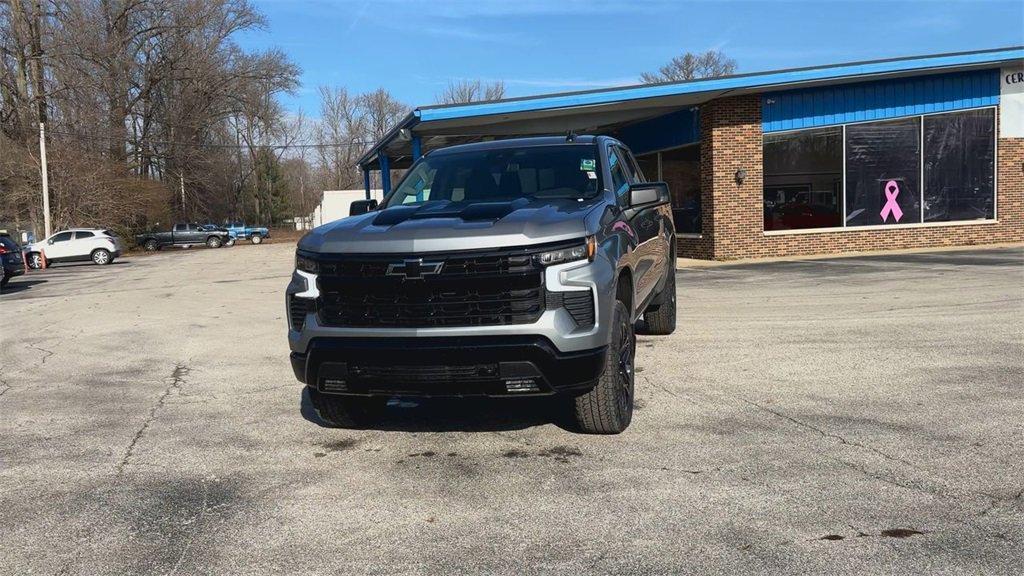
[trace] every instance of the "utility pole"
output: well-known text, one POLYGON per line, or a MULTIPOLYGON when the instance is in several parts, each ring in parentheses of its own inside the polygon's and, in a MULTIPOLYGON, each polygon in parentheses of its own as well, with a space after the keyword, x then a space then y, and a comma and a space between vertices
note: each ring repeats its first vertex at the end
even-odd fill
POLYGON ((179 174, 180 184, 181 203, 182 219, 187 220, 185 209, 185 190, 184 183, 183 172, 179 174))
POLYGON ((45 123, 40 122, 39 127, 39 141, 41 165, 41 177, 43 201, 44 229, 44 237, 47 238, 51 235, 51 226, 50 203, 48 183, 48 173, 45 138, 45 123))

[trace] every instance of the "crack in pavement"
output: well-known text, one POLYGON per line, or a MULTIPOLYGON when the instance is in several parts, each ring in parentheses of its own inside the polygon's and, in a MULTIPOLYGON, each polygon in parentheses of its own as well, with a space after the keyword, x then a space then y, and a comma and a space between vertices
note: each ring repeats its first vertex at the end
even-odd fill
POLYGON ((153 421, 155 420, 157 413, 163 406, 168 396, 174 391, 180 388, 184 382, 184 378, 189 374, 190 368, 184 364, 177 364, 169 377, 170 382, 158 398, 156 402, 151 408, 147 417, 140 428, 136 432, 128 446, 123 456, 116 467, 116 474, 121 475, 127 465, 129 460, 133 454, 135 447, 143 437, 153 421))
POLYGON ((840 444, 857 447, 866 450, 870 451, 887 460, 896 462, 915 469, 920 469, 918 466, 902 458, 887 453, 874 447, 850 440, 840 435, 819 428, 783 413, 744 398, 737 398, 743 402, 778 417, 786 420, 798 426, 815 432, 825 438, 837 440, 840 444))
POLYGON ((971 517, 965 517, 954 520, 958 524, 974 526, 982 531, 1011 542, 1016 542, 1016 539, 1011 538, 1004 534, 993 530, 981 524, 977 520, 992 511, 999 502, 1015 502, 1024 495, 1024 489, 1020 490, 1014 498, 1000 497, 990 494, 972 492, 968 490, 960 490, 940 483, 933 487, 920 483, 912 483, 901 481, 894 477, 871 471, 866 468, 835 457, 826 455, 831 460, 845 467, 860 473, 865 476, 890 485, 947 500, 960 501, 967 499, 989 498, 991 502, 988 506, 971 517))
POLYGON ((982 493, 982 495, 990 499, 990 504, 977 515, 982 516, 986 515, 996 508, 1001 504, 1015 505, 1019 501, 1024 500, 1024 488, 1022 488, 1012 497, 1003 496, 987 493, 982 493))
POLYGON ((41 340, 36 342, 27 344, 28 347, 42 352, 45 354, 42 358, 40 364, 45 365, 48 358, 56 354, 52 351, 38 346, 38 344, 42 342, 41 340))

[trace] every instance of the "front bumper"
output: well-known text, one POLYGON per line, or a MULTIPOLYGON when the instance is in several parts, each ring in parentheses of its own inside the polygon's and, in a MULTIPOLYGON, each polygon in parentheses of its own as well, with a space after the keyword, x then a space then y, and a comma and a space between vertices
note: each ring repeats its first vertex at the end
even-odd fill
POLYGON ((605 359, 606 347, 574 352, 559 352, 546 338, 538 336, 512 337, 461 337, 377 339, 367 338, 319 338, 311 341, 307 354, 291 353, 291 362, 296 378, 321 392, 347 395, 440 397, 549 395, 558 393, 575 394, 589 390, 600 375, 605 359))

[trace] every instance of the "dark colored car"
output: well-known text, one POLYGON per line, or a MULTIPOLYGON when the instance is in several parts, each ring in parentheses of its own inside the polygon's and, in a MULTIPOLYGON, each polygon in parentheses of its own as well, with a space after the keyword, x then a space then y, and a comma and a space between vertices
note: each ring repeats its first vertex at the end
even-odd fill
POLYGON ((675 234, 667 184, 647 181, 626 145, 608 136, 579 136, 514 139, 436 149, 418 160, 377 208, 361 203, 352 207, 364 212, 314 229, 299 241, 294 272, 286 293, 292 365, 297 378, 309 386, 312 403, 323 418, 339 426, 358 426, 373 418, 390 396, 562 396, 582 432, 619 433, 629 425, 633 411, 635 324, 649 334, 670 334, 676 327, 675 234))
POLYGON ((141 246, 148 251, 153 251, 168 246, 182 246, 205 245, 211 248, 218 248, 229 243, 230 234, 224 229, 207 230, 204 226, 193 223, 178 223, 169 231, 153 231, 137 235, 136 240, 137 245, 141 246))
POLYGON ((13 277, 19 276, 25 274, 25 264, 21 247, 8 236, 0 236, 0 287, 6 286, 13 277))

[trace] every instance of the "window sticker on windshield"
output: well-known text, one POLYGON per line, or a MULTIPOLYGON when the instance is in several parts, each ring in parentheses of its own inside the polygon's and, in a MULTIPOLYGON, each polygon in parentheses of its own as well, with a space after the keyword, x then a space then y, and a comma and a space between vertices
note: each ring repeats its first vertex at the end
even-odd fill
POLYGON ((583 171, 591 171, 591 172, 596 170, 596 161, 597 160, 593 159, 581 158, 580 170, 583 171))
POLYGON ((596 172, 592 171, 588 171, 587 174, 588 179, 592 180, 596 180, 597 178, 596 172))

